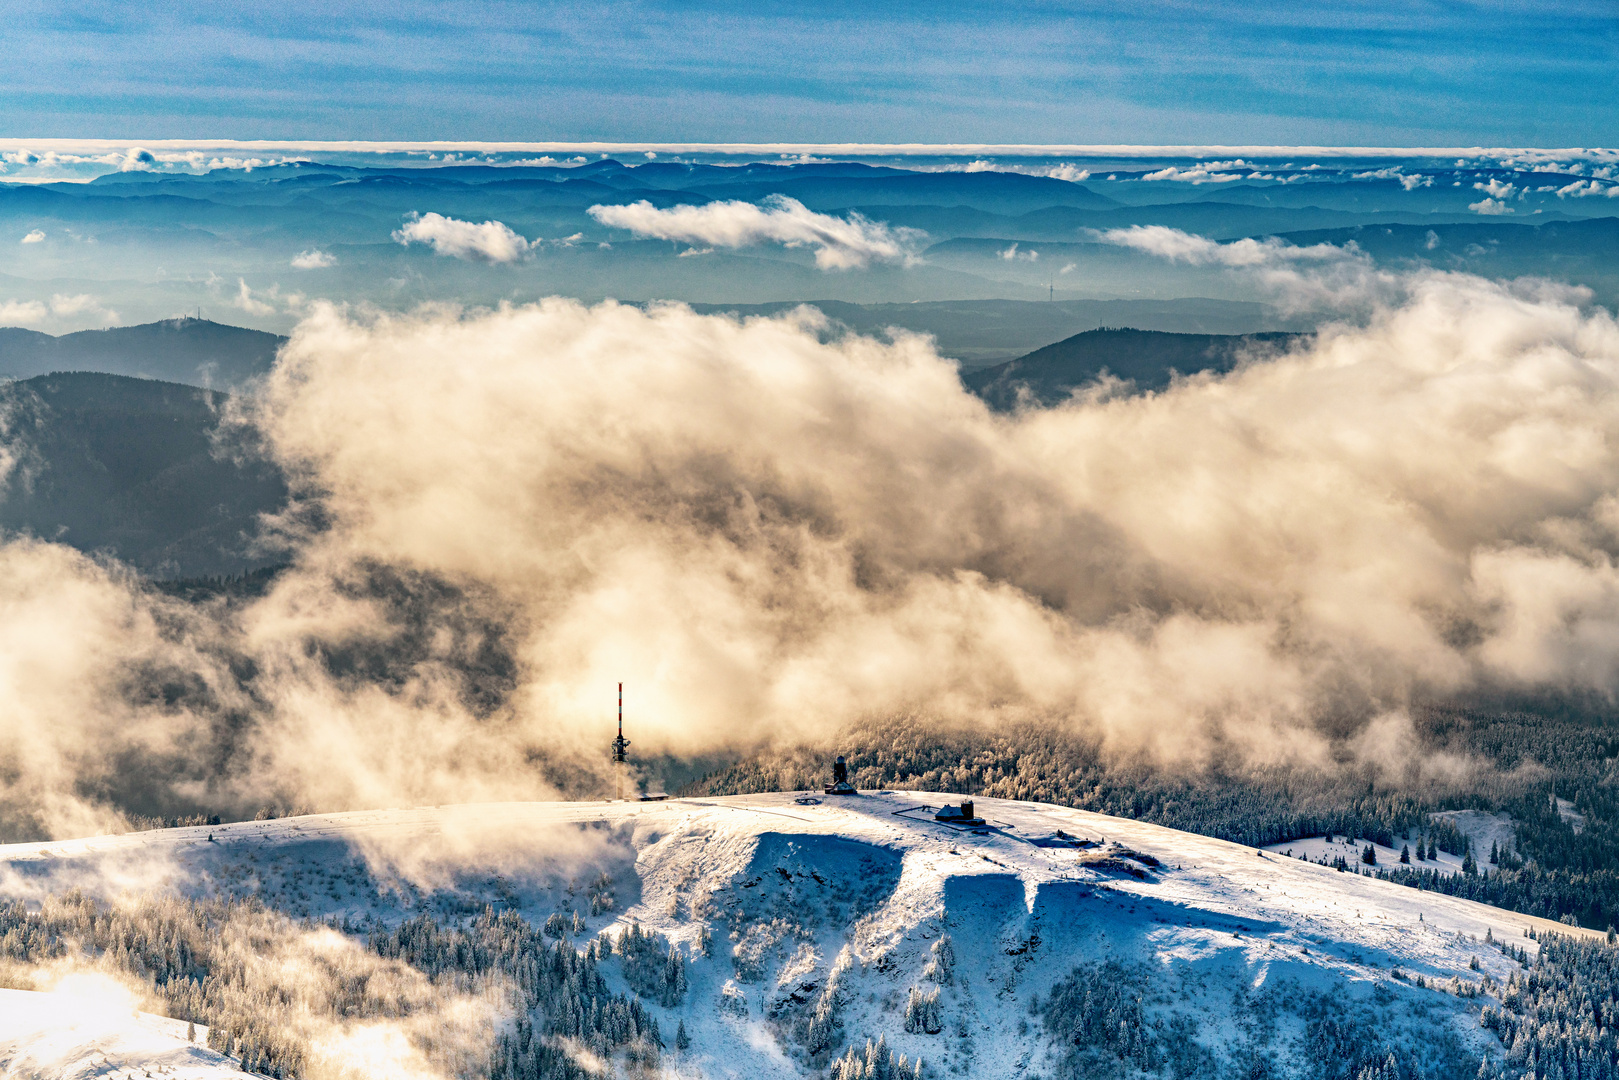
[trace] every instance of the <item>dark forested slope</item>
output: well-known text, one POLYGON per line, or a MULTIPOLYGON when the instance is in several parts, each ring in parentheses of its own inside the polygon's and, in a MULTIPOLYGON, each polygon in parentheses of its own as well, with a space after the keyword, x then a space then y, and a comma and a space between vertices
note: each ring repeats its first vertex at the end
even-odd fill
POLYGON ((14 465, 0 496, 0 529, 63 542, 87 552, 104 551, 157 576, 237 573, 268 561, 249 552, 249 542, 258 530, 258 515, 282 505, 288 491, 276 466, 235 453, 219 443, 219 414, 226 395, 187 386, 106 374, 59 373, 7 384, 0 391, 14 465))

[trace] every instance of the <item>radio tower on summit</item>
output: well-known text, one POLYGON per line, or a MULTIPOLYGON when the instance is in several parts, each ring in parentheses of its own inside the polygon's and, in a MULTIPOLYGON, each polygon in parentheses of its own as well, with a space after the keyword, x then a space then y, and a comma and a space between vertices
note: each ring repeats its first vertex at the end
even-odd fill
POLYGON ((623 685, 621 681, 618 685, 618 734, 612 744, 613 757, 618 786, 618 801, 624 801, 624 775, 627 770, 627 749, 631 742, 623 737, 623 685))

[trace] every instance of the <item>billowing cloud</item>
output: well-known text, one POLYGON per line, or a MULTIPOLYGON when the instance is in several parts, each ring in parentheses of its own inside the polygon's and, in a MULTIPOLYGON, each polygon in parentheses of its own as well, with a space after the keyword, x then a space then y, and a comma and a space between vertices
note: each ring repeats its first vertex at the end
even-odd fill
POLYGON ((1403 165, 1395 165, 1379 169, 1353 173, 1352 179, 1396 179, 1405 191, 1411 191, 1420 188, 1433 186, 1433 179, 1432 175, 1412 174, 1405 174, 1403 165))
POLYGON ((20 242, 23 244, 31 244, 43 242, 46 238, 46 234, 43 230, 35 228, 26 233, 20 242))
POLYGON ((788 247, 813 247, 817 266, 824 270, 863 269, 874 262, 908 264, 916 261, 915 248, 925 234, 913 229, 892 227, 852 212, 845 218, 813 212, 796 200, 778 195, 769 197, 757 205, 743 201, 716 202, 700 206, 682 205, 662 210, 645 200, 626 205, 599 205, 588 208, 591 216, 606 226, 628 230, 638 236, 676 241, 709 248, 743 248, 769 242, 780 243, 788 247))
POLYGON ((11 300, 0 301, 0 324, 27 325, 43 321, 48 315, 48 308, 44 303, 36 300, 11 300))
POLYGON ((1197 760, 1217 745, 1259 761, 1321 762, 1359 746, 1366 730, 1400 731, 1412 705, 1482 692, 1619 692, 1619 324, 1572 293, 1424 272, 1356 325, 1334 324, 1291 354, 1135 397, 1101 385, 1058 407, 997 416, 961 389, 955 367, 921 338, 828 337, 815 313, 749 320, 560 300, 471 314, 359 315, 317 306, 296 332, 241 421, 290 472, 299 502, 277 526, 294 563, 265 597, 220 609, 155 598, 113 569, 50 544, 16 541, 0 548, 0 708, 11 718, 0 744, 0 807, 55 833, 103 827, 114 805, 243 807, 281 800, 325 808, 538 797, 598 776, 619 679, 638 750, 692 752, 814 734, 855 717, 910 712, 941 719, 1050 718, 1091 729, 1115 750, 1197 760))
POLYGON ((1468 204, 1468 209, 1481 215, 1490 216, 1506 215, 1514 213, 1514 209, 1501 200, 1492 197, 1488 197, 1478 202, 1468 204))
POLYGON ((1139 178, 1143 181, 1176 181, 1199 185, 1207 183, 1226 183, 1244 179, 1276 179, 1273 175, 1262 172, 1252 163, 1239 158, 1234 160, 1205 162, 1190 166, 1169 166, 1144 174, 1139 178))
POLYGON ((1052 167, 1044 174, 1054 178, 1074 182, 1079 182, 1089 179, 1091 175, 1090 170, 1081 168, 1070 163, 1062 163, 1052 167))
POLYGON ((1557 197, 1562 198, 1577 197, 1575 198, 1594 197, 1619 198, 1619 184, 1603 184, 1593 180, 1583 180, 1574 182, 1556 190, 1557 197))
POLYGON ((480 261, 494 264, 515 263, 531 253, 533 244, 501 222, 492 220, 476 223, 443 216, 433 212, 423 214, 413 213, 407 217, 406 223, 391 236, 399 244, 423 243, 431 246, 435 254, 449 256, 468 261, 480 261))
POLYGON ((291 267, 298 269, 319 269, 328 268, 336 265, 337 261, 335 257, 329 253, 318 249, 310 249, 298 253, 291 261, 291 267))
POLYGON ((147 171, 153 168, 157 163, 157 159, 150 151, 140 147, 131 147, 119 164, 119 172, 142 171, 147 171))
MULTIPOLYGON (((215 1022, 229 1032, 251 1010, 260 1030, 274 1030, 284 1062, 291 1048, 298 1058, 297 1075, 317 1080, 440 1080, 472 1074, 485 1063, 499 1027, 509 1025, 520 1009, 521 991, 499 970, 483 972, 451 987, 398 959, 380 957, 362 941, 317 922, 311 927, 252 904, 208 908, 192 917, 162 919, 160 899, 123 895, 109 905, 114 917, 147 930, 157 923, 201 966, 227 971, 252 990, 216 991, 210 996, 215 1022)), ((151 1052, 154 1031, 137 1017, 136 1009, 173 1013, 176 1001, 121 967, 109 954, 95 959, 76 947, 34 968, 12 965, 7 977, 41 992, 36 1000, 23 1002, 8 1033, 8 1066, 31 1075, 64 1076, 82 1072, 86 1044, 117 1061, 120 1049, 151 1052)), ((44 899, 42 917, 64 921, 83 912, 78 894, 44 899)), ((185 1069, 181 1074, 248 1077, 232 1068, 185 1069)))

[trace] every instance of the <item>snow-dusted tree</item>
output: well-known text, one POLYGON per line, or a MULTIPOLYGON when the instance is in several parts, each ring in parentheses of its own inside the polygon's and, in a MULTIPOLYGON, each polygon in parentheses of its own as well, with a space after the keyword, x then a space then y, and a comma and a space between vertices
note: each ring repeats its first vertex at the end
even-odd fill
POLYGON ((920 1058, 913 1064, 908 1062, 904 1054, 894 1056, 883 1035, 874 1044, 868 1039, 863 1053, 851 1046, 845 1055, 832 1063, 830 1071, 831 1080, 921 1080, 924 1075, 923 1064, 920 1058))
POLYGON ((944 986, 952 985, 955 962, 955 955, 951 936, 947 932, 934 942, 931 948, 931 957, 923 973, 923 977, 944 986))
POLYGON ((939 991, 936 987, 926 992, 914 987, 910 991, 910 995, 905 1016, 905 1032, 910 1033, 938 1034, 943 1028, 939 1003, 939 991))

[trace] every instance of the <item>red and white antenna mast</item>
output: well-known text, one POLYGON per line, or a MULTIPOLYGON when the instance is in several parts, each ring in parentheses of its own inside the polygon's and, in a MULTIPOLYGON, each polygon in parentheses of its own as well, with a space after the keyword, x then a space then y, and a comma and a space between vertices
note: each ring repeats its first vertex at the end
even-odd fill
POLYGON ((627 770, 627 748, 631 743, 623 736, 623 685, 621 681, 618 685, 618 734, 612 744, 613 760, 618 778, 618 798, 621 802, 624 797, 624 775, 627 770))

